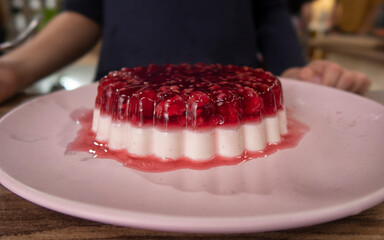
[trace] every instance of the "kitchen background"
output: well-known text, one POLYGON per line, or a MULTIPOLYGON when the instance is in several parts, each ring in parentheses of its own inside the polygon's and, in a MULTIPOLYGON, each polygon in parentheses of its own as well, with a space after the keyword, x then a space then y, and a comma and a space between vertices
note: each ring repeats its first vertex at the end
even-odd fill
MULTIPOLYGON (((295 0, 288 0, 292 15, 292 20, 303 47, 303 52, 308 59, 326 59, 336 62, 345 67, 363 72, 373 81, 371 90, 379 90, 384 89, 384 0, 317 0, 311 1, 295 0)), ((41 30, 62 8, 62 0, 0 0, 0 42, 5 42, 14 39, 25 30, 37 15, 42 14, 42 18, 35 32, 41 30)), ((32 93, 47 93, 57 89, 73 89, 85 84, 89 83, 93 80, 98 60, 98 52, 100 48, 100 43, 82 58, 69 66, 43 79, 25 91, 32 93)))

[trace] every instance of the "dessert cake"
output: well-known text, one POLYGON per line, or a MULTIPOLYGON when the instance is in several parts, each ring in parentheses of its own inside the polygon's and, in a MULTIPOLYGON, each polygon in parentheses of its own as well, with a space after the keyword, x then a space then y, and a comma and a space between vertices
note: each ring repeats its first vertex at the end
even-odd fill
POLYGON ((128 154, 137 157, 153 156, 161 161, 173 161, 181 158, 196 161, 209 161, 216 156, 228 158, 240 157, 245 151, 255 152, 262 151, 268 144, 281 142, 281 135, 287 134, 287 120, 283 100, 283 95, 280 81, 272 74, 261 69, 255 69, 248 67, 215 64, 209 65, 199 63, 194 65, 186 64, 175 65, 169 64, 163 66, 151 65, 146 67, 124 68, 119 71, 113 71, 100 80, 93 115, 92 130, 95 134, 97 142, 107 145, 108 149, 115 150, 126 150, 128 154))

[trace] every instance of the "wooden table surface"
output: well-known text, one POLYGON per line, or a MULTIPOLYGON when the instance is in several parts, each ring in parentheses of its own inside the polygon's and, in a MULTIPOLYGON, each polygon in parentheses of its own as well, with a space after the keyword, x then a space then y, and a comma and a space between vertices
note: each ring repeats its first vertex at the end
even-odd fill
MULTIPOLYGON (((59 239, 285 239, 318 240, 322 239, 359 240, 384 240, 384 202, 357 215, 335 221, 309 227, 280 231, 260 233, 234 234, 192 234, 165 232, 145 230, 114 226, 90 221, 66 215, 52 211, 34 204, 16 195, 0 185, 0 240, 26 239, 30 240, 59 239)), ((0 105, 0 116, 1 116, 30 97, 25 95, 20 95, 10 101, 0 105)), ((372 91, 367 94, 367 97, 384 104, 384 91, 372 91)))

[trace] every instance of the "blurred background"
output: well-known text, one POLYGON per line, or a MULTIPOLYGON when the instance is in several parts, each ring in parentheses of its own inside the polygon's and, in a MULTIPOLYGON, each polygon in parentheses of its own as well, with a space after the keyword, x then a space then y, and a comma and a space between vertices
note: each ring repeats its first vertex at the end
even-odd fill
POLYGON ((298 0, 289 0, 292 15, 292 19, 302 44, 304 53, 308 60, 313 59, 324 59, 339 63, 344 67, 365 73, 373 82, 371 89, 374 90, 384 89, 384 0, 316 0, 312 1, 298 0))
MULTIPOLYGON (((42 16, 38 25, 29 37, 41 30, 52 18, 60 12, 63 6, 63 1, 59 0, 0 0, 0 42, 12 41, 22 34, 37 17, 42 16)), ((71 90, 86 84, 90 83, 94 80, 98 59, 100 45, 99 43, 96 47, 83 57, 74 63, 55 73, 43 79, 25 90, 29 94, 43 94, 62 89, 71 90)), ((5 51, 0 53, 1 54, 7 53, 5 51)))
MULTIPOLYGON (((295 27, 303 49, 303 54, 309 59, 324 59, 334 61, 347 68, 363 72, 373 81, 372 90, 379 90, 384 89, 384 55, 384 0, 287 0, 292 17, 292 21, 295 27)), ((62 0, 0 0, 0 42, 2 43, 13 40, 26 30, 35 17, 42 13, 42 18, 32 35, 42 29, 62 8, 62 0)), ((57 89, 73 89, 93 81, 98 60, 98 53, 100 49, 100 43, 95 48, 78 61, 44 79, 26 90, 29 93, 47 93, 57 89)), ((3 50, 0 54, 5 54, 3 50)))

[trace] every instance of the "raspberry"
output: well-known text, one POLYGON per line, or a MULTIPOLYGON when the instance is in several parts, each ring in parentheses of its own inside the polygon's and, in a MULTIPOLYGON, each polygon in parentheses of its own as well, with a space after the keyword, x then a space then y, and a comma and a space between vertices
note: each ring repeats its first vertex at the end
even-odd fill
POLYGON ((170 116, 177 115, 181 115, 185 112, 186 108, 186 106, 184 100, 181 96, 177 95, 173 95, 173 96, 163 100, 156 105, 156 107, 155 111, 157 115, 166 115, 170 116))
POLYGON ((144 88, 144 89, 137 90, 132 96, 129 103, 129 111, 128 115, 132 117, 133 121, 132 122, 137 125, 140 125, 153 122, 154 108, 155 103, 157 100, 156 92, 152 89, 148 88, 144 88))
POLYGON ((267 84, 261 83, 257 83, 256 86, 257 91, 258 91, 262 98, 264 103, 263 114, 267 116, 270 116, 275 114, 277 110, 277 107, 275 98, 274 94, 272 90, 267 84))
POLYGON ((115 94, 113 99, 112 100, 113 104, 112 109, 112 115, 113 119, 122 120, 128 120, 129 118, 129 105, 132 94, 142 88, 142 86, 137 86, 131 85, 118 89, 118 94, 115 94))
POLYGON ((195 91, 190 94, 190 95, 187 102, 189 106, 195 103, 197 104, 197 108, 200 108, 209 102, 210 100, 209 96, 203 92, 199 91, 195 91))
POLYGON ((231 123, 236 123, 240 121, 242 117, 243 109, 239 106, 241 106, 240 99, 235 94, 228 90, 220 90, 218 95, 216 96, 216 100, 215 100, 217 108, 217 112, 222 116, 223 120, 224 121, 220 124, 231 123))
POLYGON ((183 124, 183 123, 179 121, 181 116, 185 115, 186 107, 185 99, 181 96, 177 94, 171 93, 166 95, 156 104, 156 106, 154 111, 155 113, 156 123, 166 124, 164 125, 168 127, 168 124, 172 124, 177 125, 183 124))
POLYGON ((240 95, 242 96, 242 101, 241 101, 243 106, 245 118, 248 119, 252 119, 255 117, 259 117, 261 111, 263 107, 263 101, 260 95, 252 88, 248 87, 245 87, 238 90, 240 95))
POLYGON ((113 104, 113 100, 119 89, 124 87, 128 84, 125 82, 121 81, 118 81, 114 82, 105 87, 101 93, 99 102, 100 100, 101 107, 100 109, 102 114, 111 114, 111 108, 113 104))

